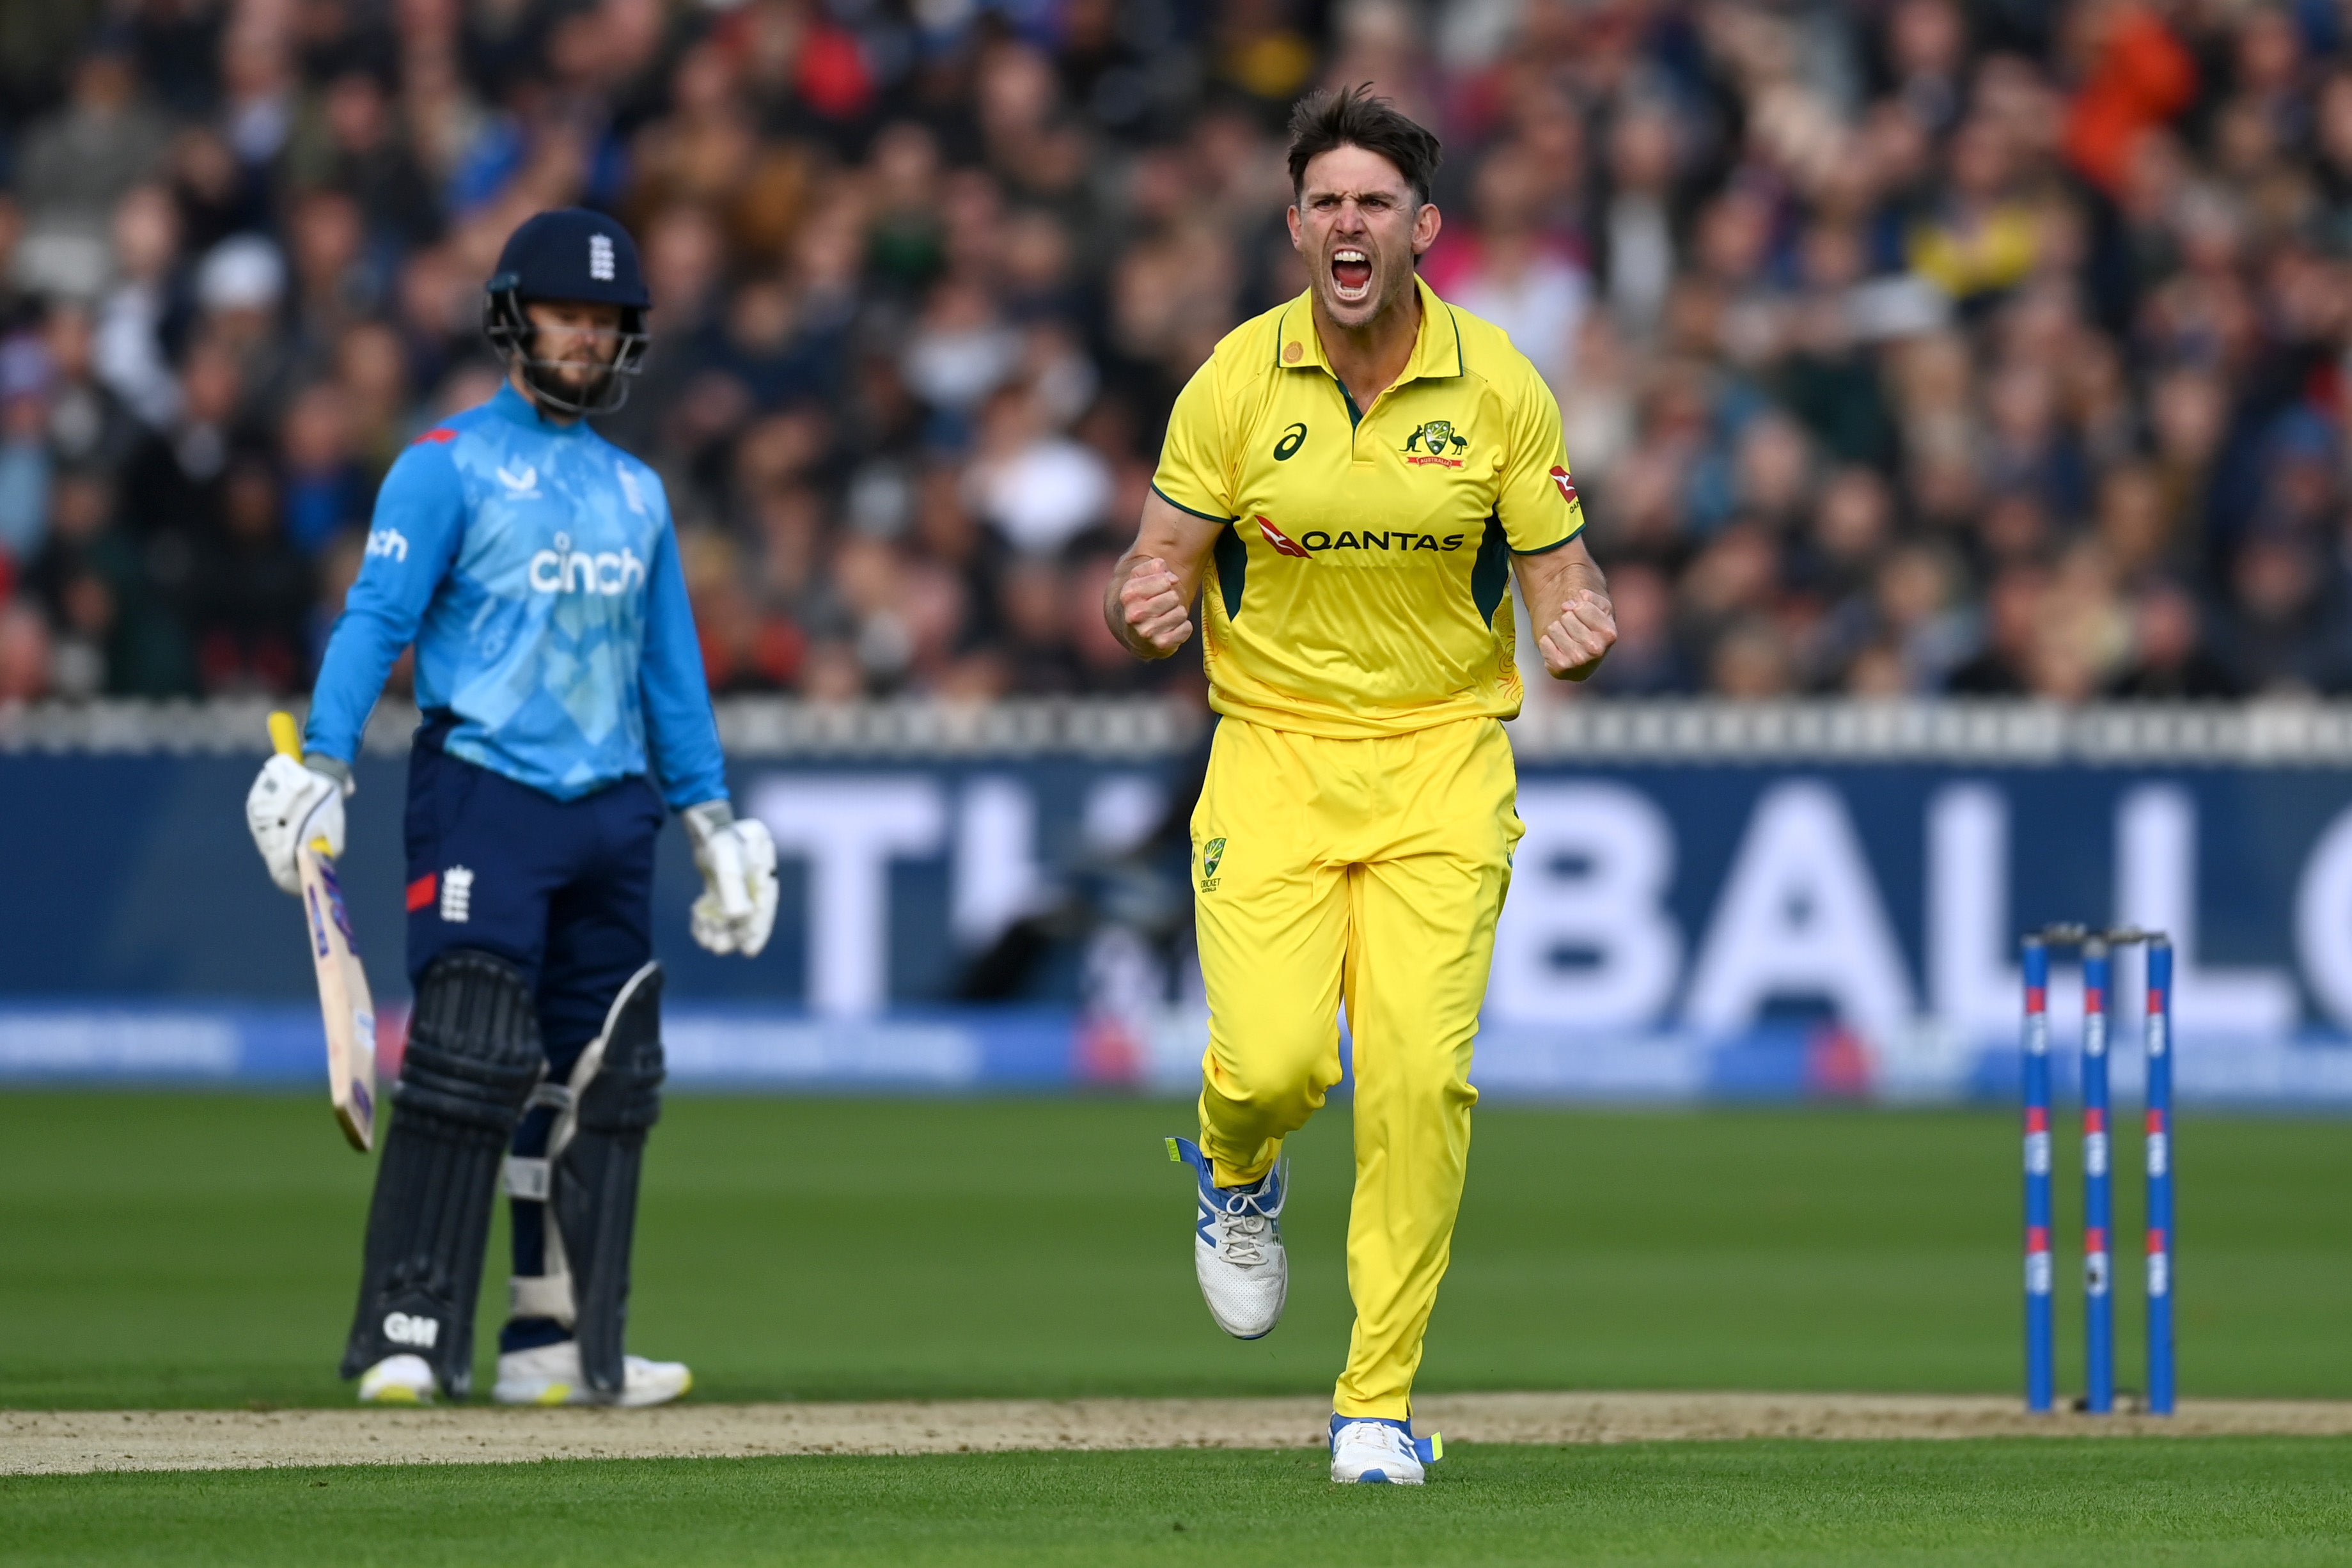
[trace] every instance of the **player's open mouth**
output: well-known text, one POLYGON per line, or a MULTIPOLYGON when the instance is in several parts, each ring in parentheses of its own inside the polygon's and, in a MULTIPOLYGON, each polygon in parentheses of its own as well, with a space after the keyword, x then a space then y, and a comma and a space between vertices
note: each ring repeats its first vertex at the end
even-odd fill
POLYGON ((1358 247, 1343 247, 1333 252, 1331 268, 1336 295, 1342 302, 1360 302, 1370 298, 1373 270, 1368 253, 1358 247))

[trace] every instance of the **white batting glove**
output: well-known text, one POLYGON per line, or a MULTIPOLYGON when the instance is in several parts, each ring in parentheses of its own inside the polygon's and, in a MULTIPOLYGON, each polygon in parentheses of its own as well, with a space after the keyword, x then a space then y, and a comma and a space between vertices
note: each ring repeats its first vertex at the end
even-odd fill
POLYGON ((353 787, 348 779, 280 754, 269 758, 247 795, 247 812, 248 827, 273 881, 286 893, 299 894, 300 883, 296 860, 297 847, 324 838, 329 856, 340 856, 345 846, 344 798, 353 787))
POLYGON ((768 828, 756 819, 735 820, 730 805, 722 799, 690 807, 682 815, 706 888, 690 909, 693 939, 709 952, 754 957, 762 951, 772 934, 778 901, 775 847, 768 828))

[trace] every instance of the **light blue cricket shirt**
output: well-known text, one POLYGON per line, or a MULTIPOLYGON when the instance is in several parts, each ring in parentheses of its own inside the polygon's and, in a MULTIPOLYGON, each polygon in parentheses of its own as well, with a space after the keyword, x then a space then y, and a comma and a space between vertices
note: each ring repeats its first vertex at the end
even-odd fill
POLYGON ((425 433, 393 465, 378 498, 362 567, 328 642, 307 727, 305 748, 349 763, 388 671, 403 647, 414 641, 418 703, 454 714, 446 752, 561 799, 575 799, 624 778, 650 773, 673 809, 725 796, 723 761, 664 489, 654 471, 581 423, 559 426, 510 387, 425 433))

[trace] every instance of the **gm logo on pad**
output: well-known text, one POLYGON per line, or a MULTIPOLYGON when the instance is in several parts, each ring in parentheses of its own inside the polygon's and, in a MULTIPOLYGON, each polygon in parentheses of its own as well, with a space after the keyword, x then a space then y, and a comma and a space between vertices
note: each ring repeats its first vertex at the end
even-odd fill
POLYGON ((383 1322, 383 1336, 392 1342, 424 1349, 430 1349, 437 1342, 439 1321, 435 1318, 394 1311, 387 1314, 383 1322))

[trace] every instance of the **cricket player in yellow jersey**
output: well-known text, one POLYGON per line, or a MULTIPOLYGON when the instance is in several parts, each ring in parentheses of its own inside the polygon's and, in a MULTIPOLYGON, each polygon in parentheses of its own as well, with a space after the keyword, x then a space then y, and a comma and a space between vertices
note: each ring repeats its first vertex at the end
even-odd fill
POLYGON ((1200 1143, 1171 1138, 1171 1151, 1197 1172, 1196 1272, 1213 1317, 1232 1335, 1256 1339, 1279 1321, 1288 1279, 1277 1221, 1288 1183, 1280 1150, 1340 1079, 1338 1017, 1343 1001, 1353 1045, 1355 1177, 1347 1268, 1357 1318, 1330 1423, 1333 1480, 1419 1483, 1436 1445, 1411 1434, 1411 1391, 1463 1191, 1474 1091, 1467 1073, 1519 823, 1512 755, 1501 726, 1522 705, 1507 582, 1516 574, 1552 676, 1584 679, 1616 637, 1602 577, 1585 547, 1555 398, 1503 331, 1444 303, 1415 274, 1442 222, 1429 196, 1438 140, 1379 98, 1353 89, 1305 100, 1291 121, 1289 232, 1310 273, 1308 291, 1227 335, 1178 397, 1137 541, 1113 574, 1105 606, 1110 627, 1140 658, 1167 658, 1190 637, 1198 595, 1212 706, 1222 717, 1192 829, 1199 946, 1212 1019, 1199 1107, 1200 1143))

